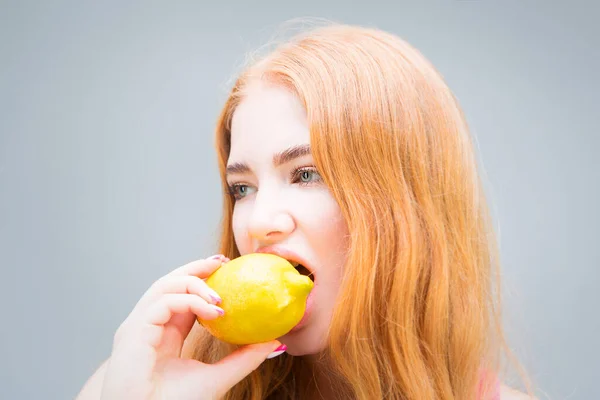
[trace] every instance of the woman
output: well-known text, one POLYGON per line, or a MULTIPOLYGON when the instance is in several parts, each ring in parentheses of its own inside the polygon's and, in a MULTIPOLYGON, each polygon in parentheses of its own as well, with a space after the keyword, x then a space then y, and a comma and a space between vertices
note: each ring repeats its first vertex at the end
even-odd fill
POLYGON ((285 44, 246 69, 235 84, 220 116, 216 135, 221 175, 225 190, 220 255, 190 263, 161 278, 149 289, 116 333, 112 355, 84 387, 79 398, 128 399, 265 399, 350 399, 513 399, 525 396, 501 386, 496 379, 500 352, 504 347, 497 303, 493 297, 494 242, 467 126, 457 102, 439 74, 421 54, 398 37, 376 30, 337 25, 314 30, 285 44), (315 286, 303 323, 276 341, 234 349, 210 336, 194 320, 220 318, 219 296, 203 282, 224 260, 253 252, 274 253, 304 265, 312 274, 315 286))

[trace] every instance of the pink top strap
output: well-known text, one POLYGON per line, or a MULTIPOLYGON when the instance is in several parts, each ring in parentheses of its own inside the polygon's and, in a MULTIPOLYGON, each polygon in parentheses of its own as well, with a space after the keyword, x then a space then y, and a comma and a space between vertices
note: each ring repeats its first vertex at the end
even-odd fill
POLYGON ((485 399, 483 397, 484 393, 483 392, 484 388, 483 387, 487 373, 488 375, 489 373, 485 371, 482 374, 479 385, 478 395, 478 399, 481 400, 500 400, 500 380, 495 377, 494 378, 493 389, 491 394, 492 395, 485 399))

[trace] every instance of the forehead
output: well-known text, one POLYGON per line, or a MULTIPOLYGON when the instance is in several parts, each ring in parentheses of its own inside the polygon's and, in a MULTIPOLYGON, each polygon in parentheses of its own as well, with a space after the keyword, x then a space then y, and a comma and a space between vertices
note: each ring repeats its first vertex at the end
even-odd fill
POLYGON ((230 160, 236 161, 252 161, 248 158, 258 158, 264 155, 269 157, 273 154, 295 145, 310 144, 310 136, 304 108, 296 96, 286 89, 271 85, 256 83, 247 88, 245 96, 238 106, 232 118, 230 160))

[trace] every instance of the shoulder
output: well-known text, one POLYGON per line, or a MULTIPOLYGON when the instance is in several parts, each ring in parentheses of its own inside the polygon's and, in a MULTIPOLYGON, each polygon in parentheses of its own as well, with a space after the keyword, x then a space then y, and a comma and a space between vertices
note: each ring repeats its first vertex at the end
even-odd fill
POLYGON ((501 383, 500 388, 500 395, 499 400, 537 400, 537 399, 526 394, 511 388, 501 383))

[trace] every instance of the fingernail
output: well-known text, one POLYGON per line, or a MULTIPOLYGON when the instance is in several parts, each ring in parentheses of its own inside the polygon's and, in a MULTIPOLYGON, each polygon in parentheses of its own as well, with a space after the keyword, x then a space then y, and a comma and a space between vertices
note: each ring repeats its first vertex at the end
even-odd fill
POLYGON ((213 290, 209 288, 209 296, 215 304, 219 304, 223 301, 222 300, 218 294, 213 290))
POLYGON ((230 259, 221 254, 216 254, 218 255, 214 255, 208 258, 210 260, 221 260, 222 263, 225 263, 230 261, 230 259))
POLYGON ((221 316, 223 316, 225 312, 223 309, 215 305, 211 304, 209 305, 216 310, 219 314, 221 316))
POLYGON ((267 359, 271 359, 276 357, 282 354, 287 350, 287 346, 284 344, 282 344, 271 353, 267 356, 267 359))

